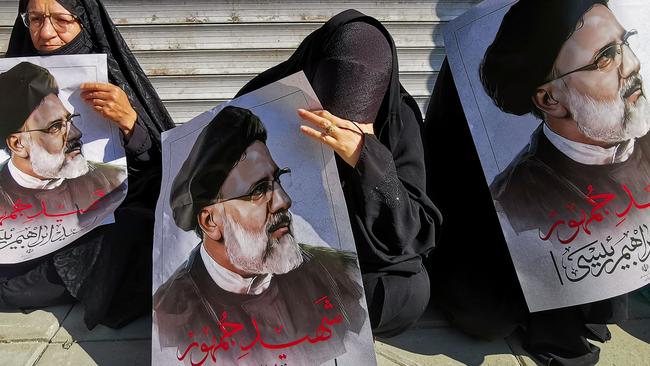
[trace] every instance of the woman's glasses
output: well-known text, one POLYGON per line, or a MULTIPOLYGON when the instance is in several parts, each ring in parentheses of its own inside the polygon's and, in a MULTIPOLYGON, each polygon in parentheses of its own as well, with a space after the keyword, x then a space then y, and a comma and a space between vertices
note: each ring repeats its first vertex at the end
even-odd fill
POLYGON ((25 13, 21 13, 21 17, 25 26, 32 31, 39 31, 45 23, 45 19, 49 18, 54 30, 58 33, 64 33, 68 31, 70 27, 77 23, 78 19, 75 15, 68 13, 50 13, 49 15, 39 12, 27 12, 25 13))

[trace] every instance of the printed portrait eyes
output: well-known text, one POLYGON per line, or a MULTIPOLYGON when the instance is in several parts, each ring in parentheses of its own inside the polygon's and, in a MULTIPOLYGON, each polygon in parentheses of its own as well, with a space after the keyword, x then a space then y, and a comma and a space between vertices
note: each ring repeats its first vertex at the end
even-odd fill
POLYGON ((620 65, 620 59, 622 56, 623 50, 623 46, 627 46, 630 47, 629 42, 628 43, 630 37, 639 33, 635 30, 629 30, 625 35, 621 43, 613 44, 608 47, 601 52, 597 57, 595 63, 599 71, 600 70, 604 70, 608 68, 612 63, 616 63, 616 65, 620 65))
POLYGON ((60 133, 63 129, 63 126, 66 121, 58 121, 52 124, 47 128, 47 132, 50 134, 56 134, 60 133))
POLYGON ((605 69, 611 65, 614 62, 615 58, 621 54, 621 45, 616 44, 611 46, 601 52, 601 53, 596 60, 596 64, 599 70, 605 69))
POLYGON ((260 182, 254 186, 250 193, 250 195, 251 199, 255 201, 261 199, 265 194, 271 190, 273 185, 273 181, 262 181, 264 182, 260 182))
POLYGON ((262 181, 256 184, 253 188, 249 194, 251 200, 256 201, 262 199, 265 195, 274 190, 274 185, 276 181, 278 184, 282 185, 281 177, 283 176, 288 179, 285 179, 285 183, 289 183, 284 188, 290 187, 291 183, 291 169, 287 167, 280 169, 275 173, 273 180, 262 181))

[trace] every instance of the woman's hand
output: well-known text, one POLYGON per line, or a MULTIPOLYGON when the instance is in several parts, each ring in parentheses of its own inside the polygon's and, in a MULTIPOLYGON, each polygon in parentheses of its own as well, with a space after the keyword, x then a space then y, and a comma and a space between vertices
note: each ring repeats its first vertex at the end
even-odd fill
POLYGON ((372 123, 361 124, 336 117, 324 109, 312 112, 302 109, 298 109, 298 115, 304 120, 310 123, 314 128, 304 125, 300 127, 302 133, 329 146, 348 164, 352 167, 356 167, 364 142, 364 133, 370 134, 374 133, 372 123))
POLYGON ((137 119, 137 114, 131 105, 125 92, 120 88, 109 83, 83 83, 80 87, 82 91, 80 96, 97 111, 103 116, 117 124, 125 136, 129 136, 133 130, 137 119))

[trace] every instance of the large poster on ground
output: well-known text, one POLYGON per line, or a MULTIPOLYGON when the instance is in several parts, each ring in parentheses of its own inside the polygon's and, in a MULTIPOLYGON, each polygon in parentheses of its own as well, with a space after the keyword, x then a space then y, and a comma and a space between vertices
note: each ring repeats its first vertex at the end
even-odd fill
POLYGON ((488 0, 451 22, 445 32, 449 61, 462 103, 516 270, 530 311, 539 311, 596 301, 629 292, 650 282, 650 114, 645 85, 650 54, 650 5, 637 0, 588 1, 542 0, 488 0))
POLYGON ((206 112, 187 123, 163 134, 163 180, 156 212, 153 282, 153 363, 159 365, 375 365, 374 348, 352 233, 332 151, 299 133, 298 108, 313 110, 322 108, 304 74, 300 72, 206 112))
POLYGON ((80 55, 0 59, 0 108, 2 115, 0 132, 0 264, 20 263, 51 253, 67 245, 97 226, 114 221, 113 212, 126 196, 127 186, 126 160, 119 129, 85 103, 80 96, 79 85, 85 82, 108 82, 106 55, 80 55))

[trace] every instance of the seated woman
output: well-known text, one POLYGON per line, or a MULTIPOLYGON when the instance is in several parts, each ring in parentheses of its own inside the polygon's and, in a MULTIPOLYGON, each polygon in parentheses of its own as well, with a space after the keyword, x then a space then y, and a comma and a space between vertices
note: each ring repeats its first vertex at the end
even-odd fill
POLYGON ((151 310, 151 254, 155 203, 160 185, 160 133, 174 126, 173 122, 158 96, 101 3, 96 0, 21 0, 6 57, 101 53, 107 54, 108 70, 110 83, 86 83, 81 86, 83 99, 122 131, 128 166, 128 195, 115 214, 116 223, 99 227, 57 252, 28 262, 11 265, 0 265, 0 308, 31 308, 49 306, 79 300, 86 310, 84 319, 89 329, 100 323, 113 327, 118 327, 151 310))
POLYGON ((421 259, 434 247, 435 231, 441 220, 440 214, 425 194, 424 156, 420 132, 422 120, 416 101, 400 86, 396 51, 390 34, 378 21, 353 10, 348 10, 336 16, 306 38, 292 56, 286 61, 260 74, 240 90, 238 95, 249 92, 301 70, 305 73, 326 111, 297 111, 307 124, 301 129, 304 134, 329 146, 336 152, 338 169, 348 209, 360 263, 372 327, 375 335, 386 337, 397 335, 416 322, 426 308, 429 298, 429 279, 421 259))
POLYGON ((439 73, 427 112, 425 136, 430 145, 427 155, 428 163, 442 172, 462 168, 464 179, 431 181, 428 188, 431 196, 445 213, 445 230, 435 251, 431 265, 433 276, 438 280, 431 286, 436 295, 436 302, 452 323, 465 333, 475 337, 488 340, 501 339, 517 332, 524 348, 541 365, 593 365, 598 363, 600 348, 589 341, 606 342, 611 336, 606 324, 627 320, 628 300, 626 295, 582 305, 530 313, 526 304, 491 197, 474 145, 458 92, 447 59, 439 73), (458 198, 467 192, 472 192, 471 217, 481 218, 480 222, 470 224, 480 235, 480 240, 463 240, 459 234, 468 230, 468 210, 466 205, 458 205, 458 198), (450 144, 440 140, 442 135, 446 140, 451 136, 460 153, 453 159, 439 159, 449 148, 450 144), (457 264, 460 257, 462 265, 457 264))

